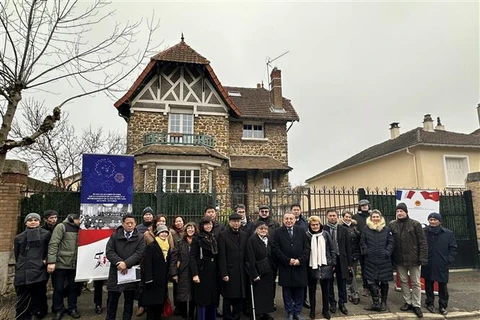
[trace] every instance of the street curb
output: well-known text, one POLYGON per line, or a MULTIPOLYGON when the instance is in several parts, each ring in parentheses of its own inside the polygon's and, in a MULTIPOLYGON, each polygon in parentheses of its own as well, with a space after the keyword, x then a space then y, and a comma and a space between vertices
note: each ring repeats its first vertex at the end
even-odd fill
MULTIPOLYGON (((332 319, 364 320, 393 320, 414 319, 418 319, 416 315, 412 313, 407 313, 403 312, 401 313, 383 313, 367 315, 349 316, 340 316, 342 317, 333 316, 332 319)), ((434 320, 457 319, 480 319, 480 310, 469 312, 450 312, 445 316, 438 314, 424 313, 424 319, 434 320)), ((325 319, 323 318, 315 318, 318 319, 325 319)))

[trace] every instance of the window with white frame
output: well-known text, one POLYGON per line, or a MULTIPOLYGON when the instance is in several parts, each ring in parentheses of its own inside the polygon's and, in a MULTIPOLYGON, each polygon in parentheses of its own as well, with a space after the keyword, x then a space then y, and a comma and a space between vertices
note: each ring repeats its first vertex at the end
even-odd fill
POLYGON ((157 169, 157 180, 163 174, 163 192, 200 192, 200 170, 196 169, 157 169))
POLYGON ((172 143, 184 143, 189 142, 187 137, 182 135, 175 135, 175 133, 188 134, 193 134, 193 115, 189 114, 171 113, 169 117, 169 141, 172 143))
POLYGON ((444 156, 445 171, 446 179, 446 186, 451 187, 464 188, 467 175, 469 172, 469 165, 467 156, 444 156))
POLYGON ((243 138, 262 139, 264 138, 264 126, 263 124, 245 123, 243 125, 243 138))
POLYGON ((262 186, 263 190, 266 191, 274 190, 273 187, 273 181, 271 172, 265 172, 263 173, 262 186))

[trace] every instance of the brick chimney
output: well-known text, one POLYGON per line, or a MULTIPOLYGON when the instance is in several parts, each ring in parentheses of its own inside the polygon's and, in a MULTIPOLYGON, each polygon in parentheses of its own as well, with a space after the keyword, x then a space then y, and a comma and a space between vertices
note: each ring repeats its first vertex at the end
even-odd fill
POLYGON ((275 111, 283 111, 283 100, 282 93, 281 74, 281 70, 280 70, 275 67, 272 71, 270 77, 271 75, 270 90, 270 98, 271 108, 275 111))
POLYGON ((441 122, 440 117, 437 117, 437 125, 435 126, 435 130, 440 131, 445 131, 445 127, 444 126, 441 122))
POLYGON ((394 122, 390 124, 390 129, 391 139, 395 139, 400 135, 399 124, 398 122, 394 122))
POLYGON ((424 115, 423 124, 423 130, 429 132, 434 132, 433 121, 431 114, 426 114, 424 115))

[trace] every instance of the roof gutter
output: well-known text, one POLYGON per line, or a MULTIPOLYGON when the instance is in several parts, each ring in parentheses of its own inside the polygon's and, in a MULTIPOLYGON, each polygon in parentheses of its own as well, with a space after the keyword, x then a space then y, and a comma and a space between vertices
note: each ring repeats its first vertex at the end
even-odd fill
POLYGON ((414 171, 415 177, 416 186, 417 188, 420 187, 419 184, 418 174, 417 169, 417 165, 416 158, 415 154, 411 153, 408 147, 405 149, 407 154, 411 155, 413 158, 414 171))

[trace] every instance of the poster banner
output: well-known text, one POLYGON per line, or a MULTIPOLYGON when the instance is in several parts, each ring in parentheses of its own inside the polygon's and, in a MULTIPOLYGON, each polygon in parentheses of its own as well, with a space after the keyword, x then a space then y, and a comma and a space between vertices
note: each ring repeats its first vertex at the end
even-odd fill
POLYGON ((408 213, 409 217, 418 221, 422 224, 428 224, 427 218, 430 213, 435 212, 439 212, 440 194, 438 190, 410 189, 405 189, 401 190, 396 190, 396 203, 397 205, 402 202, 405 203, 408 209, 408 213))
POLYGON ((122 215, 132 212, 133 192, 133 168, 134 160, 133 156, 117 155, 83 154, 81 201, 80 210, 81 222, 79 234, 76 276, 76 281, 104 280, 108 278, 110 264, 106 256, 106 245, 111 235, 121 223, 122 215))

